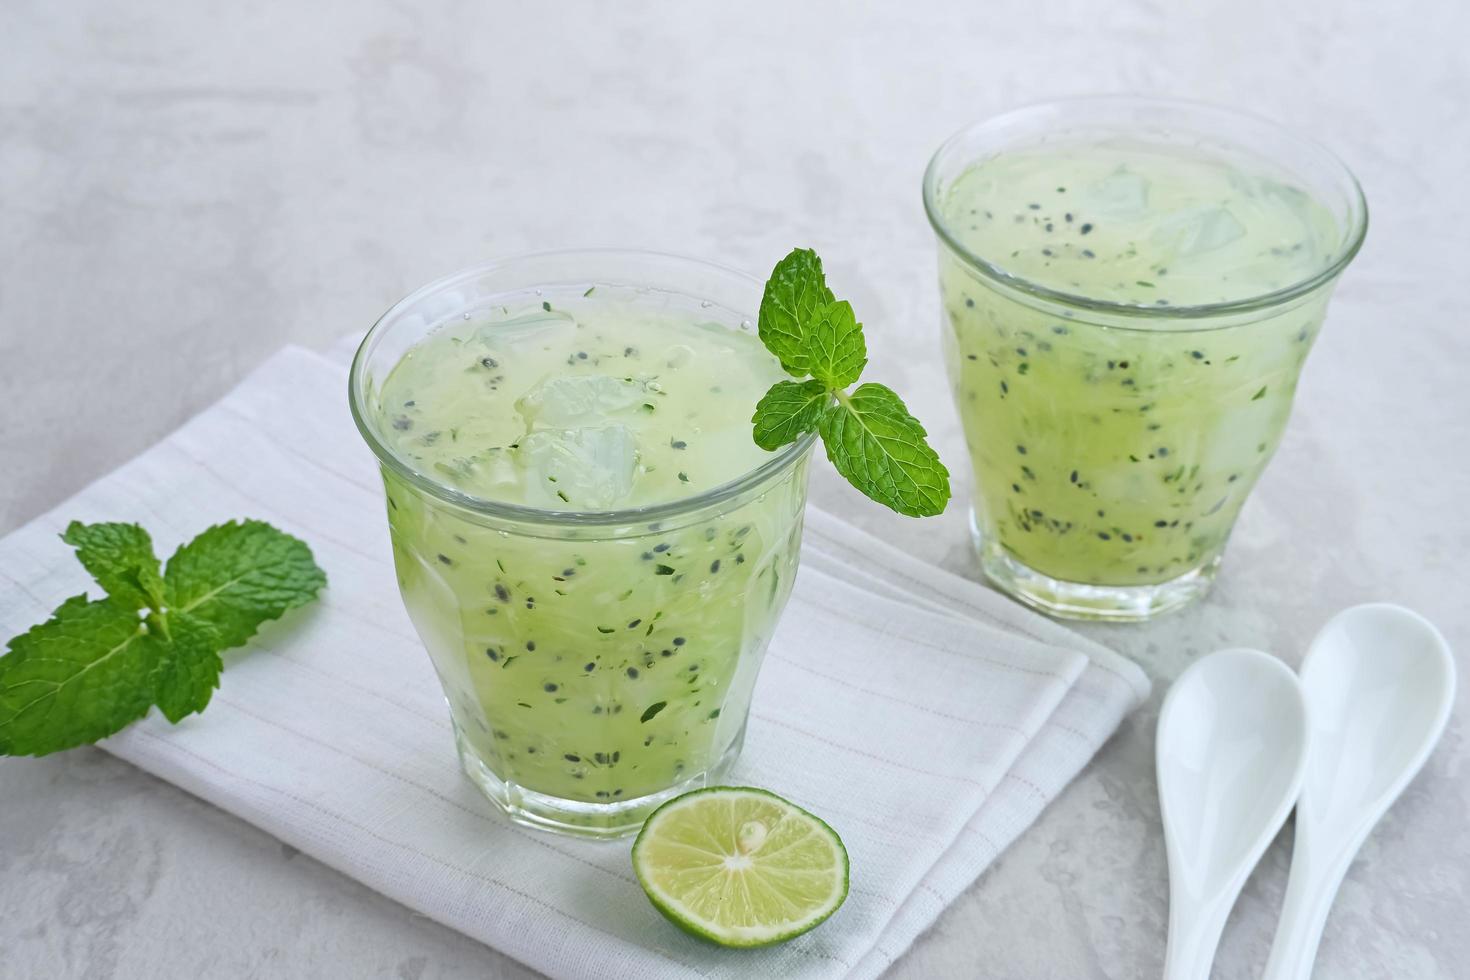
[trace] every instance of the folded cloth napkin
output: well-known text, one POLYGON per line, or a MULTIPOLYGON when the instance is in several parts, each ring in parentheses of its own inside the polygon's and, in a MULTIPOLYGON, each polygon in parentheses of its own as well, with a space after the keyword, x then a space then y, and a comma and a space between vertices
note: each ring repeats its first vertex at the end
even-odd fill
POLYGON ((821 815, 842 835, 852 861, 850 898, 829 923, 789 943, 757 951, 722 950, 680 933, 643 900, 629 863, 629 842, 592 843, 519 828, 505 820, 459 772, 440 687, 397 595, 376 468, 349 419, 343 364, 291 347, 269 360, 228 396, 156 446, 0 542, 0 635, 19 633, 89 583, 57 534, 71 519, 137 521, 151 530, 162 555, 211 523, 246 516, 267 520, 309 542, 330 579, 321 601, 264 628, 248 646, 228 655, 221 688, 206 712, 173 727, 155 714, 102 744, 106 750, 249 821, 314 857, 425 914, 555 977, 874 977, 882 972, 1082 768, 1149 687, 1137 666, 971 583, 927 566, 820 511, 809 508, 800 574, 757 684, 746 745, 731 782, 766 787, 821 815))

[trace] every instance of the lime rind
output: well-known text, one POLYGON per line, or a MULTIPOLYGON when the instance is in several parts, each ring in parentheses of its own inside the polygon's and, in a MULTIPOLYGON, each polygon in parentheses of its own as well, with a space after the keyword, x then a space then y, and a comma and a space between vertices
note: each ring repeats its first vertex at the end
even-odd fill
POLYGON ((662 805, 648 818, 631 851, 635 874, 655 908, 683 931, 726 947, 758 947, 786 941, 817 927, 839 908, 849 892, 849 860, 838 834, 820 818, 768 791, 750 787, 711 787, 683 795, 662 805))

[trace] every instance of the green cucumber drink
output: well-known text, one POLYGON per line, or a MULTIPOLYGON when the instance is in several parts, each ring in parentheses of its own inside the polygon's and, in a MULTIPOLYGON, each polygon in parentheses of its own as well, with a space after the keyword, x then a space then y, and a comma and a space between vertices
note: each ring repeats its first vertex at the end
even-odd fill
POLYGON ((773 454, 754 445, 750 420, 755 402, 784 372, 762 346, 749 319, 760 285, 732 273, 686 260, 632 253, 586 253, 533 257, 454 276, 405 300, 369 335, 354 370, 354 405, 361 427, 382 460, 394 558, 403 598, 445 690, 464 768, 491 798, 521 821, 600 837, 629 832, 661 801, 716 778, 738 752, 760 659, 789 593, 796 569, 810 437, 773 454))
POLYGON ((926 202, 939 239, 946 361, 974 468, 974 525, 984 570, 1000 587, 1052 613, 1099 618, 1142 619, 1185 602, 1207 589, 1242 504, 1280 441, 1303 364, 1320 328, 1332 285, 1361 242, 1366 219, 1356 183, 1327 153, 1247 117, 1198 107, 1102 98, 1024 110, 963 132, 938 152, 926 180, 926 202))

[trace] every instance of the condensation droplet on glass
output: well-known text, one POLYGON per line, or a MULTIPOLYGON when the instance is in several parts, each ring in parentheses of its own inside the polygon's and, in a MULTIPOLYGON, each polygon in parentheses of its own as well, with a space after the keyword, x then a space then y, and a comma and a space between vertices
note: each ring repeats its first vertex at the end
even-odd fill
POLYGON ((749 319, 743 319, 740 324, 741 329, 748 330, 751 328, 752 324, 749 319))
POLYGON ((471 315, 468 311, 462 314, 462 320, 468 321, 471 319, 471 315))
POLYGON ((713 304, 707 300, 703 300, 700 302, 700 306, 703 310, 708 308, 713 304))

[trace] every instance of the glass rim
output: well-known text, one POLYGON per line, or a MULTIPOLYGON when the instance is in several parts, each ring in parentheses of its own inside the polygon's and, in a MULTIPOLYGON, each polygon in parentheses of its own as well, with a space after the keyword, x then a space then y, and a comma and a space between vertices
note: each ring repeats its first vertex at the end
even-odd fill
MULTIPOLYGON (((726 482, 694 496, 638 507, 590 511, 555 510, 498 501, 452 488, 409 465, 385 444, 363 410, 366 363, 370 345, 387 329, 395 317, 431 295, 464 281, 526 261, 580 257, 665 259, 685 265, 694 265, 746 281, 759 291, 764 284, 749 274, 712 261, 657 250, 606 247, 545 250, 519 253, 459 269, 422 285, 395 303, 374 322, 357 348, 348 375, 348 401, 355 425, 380 464, 415 487, 444 502, 479 515, 517 523, 572 528, 603 527, 650 523, 688 514, 741 496, 806 457, 818 435, 811 431, 774 454, 759 465, 726 482)), ((527 281, 525 289, 543 284, 527 281)))
POLYGON ((1368 205, 1359 181, 1344 161, 1318 140, 1292 132, 1284 125, 1254 113, 1202 101, 1127 95, 1074 96, 1029 103, 966 125, 945 139, 932 155, 923 175, 922 198, 928 221, 941 242, 967 266, 994 282, 1040 301, 1112 316, 1156 323, 1153 327, 1116 325, 1120 329, 1158 329, 1157 321, 1192 320, 1255 312, 1275 307, 1306 295, 1338 276, 1359 252, 1368 228, 1368 205), (1350 187, 1348 221, 1340 246, 1323 268, 1293 283, 1271 291, 1224 302, 1161 307, 1102 300, 1046 286, 1009 272, 963 245, 948 228, 937 199, 941 158, 969 135, 1047 110, 1094 107, 1120 107, 1133 106, 1225 117, 1267 129, 1313 153, 1336 169, 1350 187))

